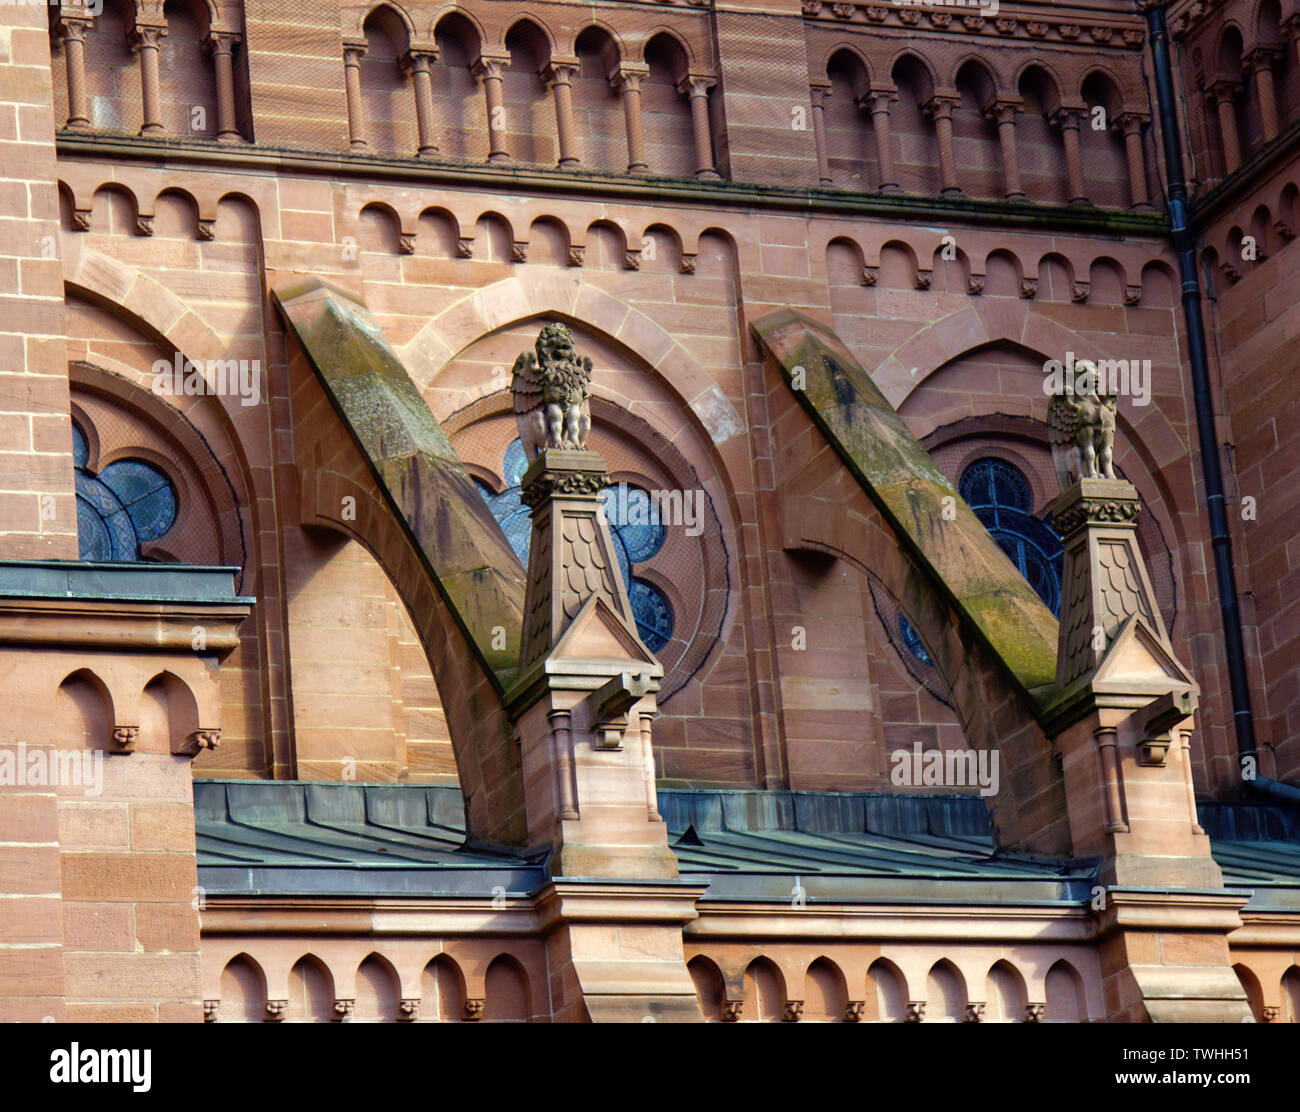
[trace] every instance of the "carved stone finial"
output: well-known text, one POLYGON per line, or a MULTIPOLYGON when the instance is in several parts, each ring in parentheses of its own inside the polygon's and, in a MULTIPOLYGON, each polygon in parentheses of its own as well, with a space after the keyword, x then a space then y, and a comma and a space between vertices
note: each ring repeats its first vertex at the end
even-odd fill
POLYGON ((515 361, 511 387, 519 432, 526 459, 531 463, 544 448, 585 451, 591 425, 590 408, 592 360, 577 355, 571 331, 563 324, 553 322, 545 326, 538 335, 534 350, 521 353, 515 361))
POLYGON ((1064 492, 1080 479, 1115 479, 1113 464, 1118 396, 1114 394, 1101 394, 1096 365, 1080 360, 1073 364, 1074 378, 1065 384, 1065 389, 1053 395, 1048 411, 1049 438, 1060 488, 1064 492))

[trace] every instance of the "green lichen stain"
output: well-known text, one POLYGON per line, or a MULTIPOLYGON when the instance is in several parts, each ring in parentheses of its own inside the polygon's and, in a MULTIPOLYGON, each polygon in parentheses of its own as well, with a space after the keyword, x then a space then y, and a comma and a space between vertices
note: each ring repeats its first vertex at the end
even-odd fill
POLYGON ((516 674, 525 589, 525 571, 447 437, 369 311, 351 295, 315 278, 278 286, 274 292, 285 317, 336 408, 371 465, 373 473, 405 523, 443 595, 500 684, 507 687, 516 674), (506 630, 506 649, 493 648, 498 628, 506 630))
POLYGON ((803 405, 861 485, 893 525, 910 542, 921 563, 939 582, 1026 691, 1054 684, 1058 622, 945 477, 867 373, 829 327, 788 309, 762 318, 752 326, 758 341, 775 359, 803 405), (803 367, 803 390, 794 388, 795 368, 803 367))

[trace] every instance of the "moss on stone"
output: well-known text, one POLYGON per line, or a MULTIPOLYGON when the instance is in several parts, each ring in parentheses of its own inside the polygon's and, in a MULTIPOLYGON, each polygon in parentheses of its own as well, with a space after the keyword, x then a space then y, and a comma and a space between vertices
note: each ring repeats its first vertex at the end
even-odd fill
POLYGON ((752 326, 759 342, 774 357, 798 398, 844 462, 935 581, 937 587, 973 625, 1025 691, 1054 683, 1057 645, 1057 621, 932 460, 867 373, 830 328, 790 309, 764 317, 752 326), (802 390, 796 383, 797 368, 802 368, 802 390))

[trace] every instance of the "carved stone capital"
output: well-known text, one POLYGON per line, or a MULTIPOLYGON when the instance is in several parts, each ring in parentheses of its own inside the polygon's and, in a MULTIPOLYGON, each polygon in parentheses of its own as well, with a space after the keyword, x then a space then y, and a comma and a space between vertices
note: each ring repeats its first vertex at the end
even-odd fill
POLYGON ((438 54, 436 48, 431 49, 427 48, 422 50, 410 49, 402 58, 400 62, 401 71, 405 74, 428 74, 433 63, 437 62, 438 54))
POLYGON ((1020 283, 1019 296, 1023 299, 1033 299, 1036 295, 1038 291, 1038 280, 1035 278, 1021 278, 1020 283))
POLYGON ((577 75, 579 67, 576 61, 563 61, 557 60, 550 63, 539 72, 545 83, 551 86, 562 85, 570 85, 577 75))
POLYGON ((523 241, 514 241, 511 246, 511 261, 515 263, 525 263, 527 260, 528 248, 528 243, 523 241))
POLYGON ((802 1018, 804 1007, 804 1001, 800 1000, 792 1000, 786 1002, 784 1013, 784 1021, 789 1022, 798 1022, 802 1018))
POLYGON ((472 63, 470 67, 471 72, 474 76, 484 80, 500 80, 505 69, 509 67, 510 59, 508 55, 491 55, 483 54, 472 63))
POLYGON ((131 31, 128 37, 132 50, 136 52, 146 49, 158 50, 160 46, 161 39, 167 35, 167 29, 165 25, 138 24, 131 31))
POLYGON ((574 267, 583 267, 585 260, 585 246, 581 245, 570 245, 568 253, 568 265, 574 267))
POLYGON ((960 99, 957 95, 945 94, 936 94, 920 106, 927 117, 933 120, 951 120, 952 111, 960 105, 960 99))
POLYGON ((693 275, 696 273, 697 257, 696 253, 683 253, 681 258, 680 267, 680 273, 688 275, 693 275))
POLYGON ((282 1022, 287 1014, 288 1003, 287 999, 278 999, 276 1000, 266 1000, 264 1010, 264 1022, 282 1022))
POLYGON ((235 44, 241 41, 242 36, 235 32, 212 30, 204 41, 204 46, 208 53, 215 57, 221 55, 232 55, 235 44))
POLYGON ((398 1011, 398 1020, 408 1022, 418 1020, 420 1001, 418 998, 405 998, 400 1001, 398 1011))
POLYGON ((1136 490, 1132 484, 1122 480, 1104 479, 1082 479, 1060 496, 1054 508, 1053 527, 1067 541, 1076 532, 1089 525, 1134 525, 1142 509, 1136 490))
POLYGON ((218 1018, 220 999, 206 999, 202 1001, 203 1017, 203 1022, 207 1023, 216 1022, 218 1018))
POLYGON ((906 1006, 904 1022, 913 1023, 922 1022, 924 1018, 926 1006, 926 1001, 908 1001, 906 1006))
POLYGON ((724 1000, 722 1008, 722 1022, 737 1022, 742 1018, 743 1010, 743 1000, 724 1000))
POLYGON ((333 1001, 332 1012, 333 1010, 333 1021, 339 1022, 351 1020, 353 1013, 355 1003, 355 999, 344 999, 340 998, 333 1001))
POLYGON ((859 1001, 849 1001, 845 1009, 844 1018, 844 1022, 860 1022, 864 1016, 865 1010, 865 1001, 857 1000, 859 1001))
POLYGON ((1255 48, 1243 56, 1242 61, 1244 72, 1253 75, 1256 71, 1269 70, 1284 56, 1284 49, 1279 46, 1263 45, 1255 48))
POLYGON ((643 81, 649 76, 649 65, 621 62, 609 74, 610 85, 621 92, 639 92, 643 81))
POLYGON ((466 1021, 474 1022, 482 1019, 485 1007, 485 1000, 481 998, 467 998, 464 1004, 464 1013, 466 1021))
POLYGON ((455 252, 456 258, 469 259, 473 257, 473 238, 469 237, 458 237, 456 245, 455 252))
POLYGON ((88 16, 60 16, 55 24, 55 34, 66 43, 71 42, 84 43, 86 34, 93 28, 94 20, 88 16))
POLYGON ((133 725, 118 725, 114 727, 112 736, 113 746, 113 752, 122 753, 131 753, 139 737, 140 727, 133 725))
POLYGON ((1009 123, 1014 124, 1016 115, 1023 110, 1023 102, 1019 100, 1012 101, 1008 100, 991 102, 983 111, 984 118, 999 125, 1009 123))
POLYGON ((970 1023, 979 1023, 983 1021, 987 1007, 986 1003, 980 1002, 969 1002, 965 1004, 963 1022, 970 1023))
POLYGON ((1045 1013, 1045 1003, 1029 1003, 1025 1005, 1024 1022, 1029 1023, 1038 1023, 1042 1021, 1045 1013))
POLYGON ((578 497, 596 500, 610 481, 603 460, 594 453, 548 449, 540 456, 544 461, 543 467, 529 479, 521 494, 521 502, 531 509, 554 497, 578 497))
POLYGON ((698 97, 707 97, 708 93, 717 83, 716 76, 708 74, 690 74, 677 83, 677 91, 693 98, 698 97))

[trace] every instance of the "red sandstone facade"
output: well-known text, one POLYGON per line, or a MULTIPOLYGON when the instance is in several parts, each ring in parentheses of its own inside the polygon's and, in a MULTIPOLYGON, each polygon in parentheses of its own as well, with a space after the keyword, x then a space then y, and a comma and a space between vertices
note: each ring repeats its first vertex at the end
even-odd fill
MULTIPOLYGON (((972 653, 969 669, 921 682, 900 649, 896 615, 904 611, 929 644, 894 531, 805 414, 751 334, 752 322, 787 306, 834 328, 951 481, 988 455, 1016 464, 1041 517, 1055 498, 1041 366, 1066 354, 1150 362, 1150 405, 1121 404, 1118 467, 1144 505, 1140 541, 1171 645, 1202 693, 1188 767, 1198 798, 1232 799, 1241 789, 1173 249, 1167 236, 1145 21, 1123 4, 1004 4, 1001 10, 788 0, 410 3, 105 1, 104 9, 0 5, 0 157, 0 558, 78 559, 71 424, 87 439, 89 475, 125 458, 152 461, 176 489, 180 518, 145 559, 234 568, 239 606, 160 616, 172 640, 90 631, 31 671, 5 737, 102 748, 104 730, 137 728, 134 751, 107 757, 108 789, 95 801, 0 786, 5 931, 0 932, 0 1017, 181 1020, 208 1019, 547 1019, 546 905, 336 903, 324 932, 297 906, 201 897, 189 777, 492 785, 496 759, 469 742, 507 720, 461 626, 407 549, 382 492, 318 397, 269 291, 310 274, 362 298, 473 477, 497 493, 514 428, 507 371, 545 320, 565 320, 595 364, 592 441, 616 483, 705 493, 701 534, 678 532, 637 571, 667 599, 673 618, 652 740, 659 787, 889 792, 889 753, 1043 736, 1021 692, 972 653), (244 360, 260 369, 258 396, 173 396, 152 391, 156 361, 244 360), (198 675, 184 631, 201 626, 214 662, 198 675)), ((1203 277, 1262 775, 1300 778, 1300 547, 1293 522, 1300 404, 1295 351, 1300 15, 1284 4, 1233 2, 1172 7, 1203 277)), ((1154 931, 1120 956, 1100 945, 1087 909, 1041 923, 1030 910, 971 934, 979 909, 936 916, 917 932, 896 908, 841 931, 833 908, 813 920, 755 905, 677 914, 706 1018, 878 1019, 950 1016, 1093 1019, 1124 1012, 1111 979, 1127 963, 1221 961, 1228 905, 1162 954, 1154 931)), ((1226 939, 1255 1017, 1300 1020, 1299 923, 1246 913, 1226 939)), ((7 645, 31 644, 31 623, 8 618, 7 645)))

